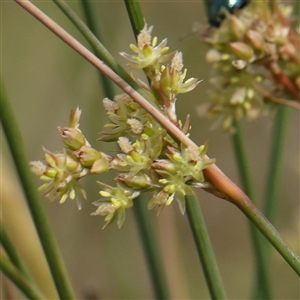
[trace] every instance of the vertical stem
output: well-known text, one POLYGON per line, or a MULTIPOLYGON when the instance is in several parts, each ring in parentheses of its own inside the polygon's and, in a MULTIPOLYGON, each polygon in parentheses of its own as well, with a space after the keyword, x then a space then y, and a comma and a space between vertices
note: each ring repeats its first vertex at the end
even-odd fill
POLYGON ((278 215, 279 199, 278 195, 280 176, 280 171, 283 155, 284 144, 284 140, 286 135, 289 107, 285 105, 280 105, 277 112, 275 121, 275 125, 273 131, 272 143, 270 159, 269 164, 269 170, 268 175, 267 188, 264 207, 264 211, 265 215, 272 224, 275 224, 277 213, 278 215))
MULTIPOLYGON (((145 210, 142 197, 138 197, 135 201, 134 208, 135 215, 138 225, 138 227, 146 257, 153 285, 157 299, 170 299, 169 293, 167 288, 167 284, 162 263, 159 249, 156 237, 150 221, 150 216, 145 210)), ((99 41, 103 41, 100 34, 100 24, 95 14, 96 8, 93 1, 87 0, 82 0, 85 16, 87 20, 88 26, 92 33, 97 37, 99 41)), ((112 84, 110 80, 100 72, 102 84, 108 97, 113 99, 114 93, 112 84)), ((71 15, 69 9, 63 9, 69 12, 68 15, 71 15)), ((75 21, 78 19, 72 14, 75 21)), ((93 44, 91 44, 92 48, 93 44)))
POLYGON ((190 225, 194 238, 197 250, 202 266, 208 288, 212 299, 227 299, 220 275, 208 233, 206 227, 199 203, 197 198, 188 196, 186 198, 186 204, 187 214, 190 225))
MULTIPOLYGON (((258 299, 271 299, 271 291, 268 272, 264 255, 264 246, 265 244, 261 234, 255 226, 251 223, 249 223, 252 242, 255 257, 256 261, 256 273, 255 284, 253 294, 253 298, 258 299)), ((242 136, 241 130, 239 122, 235 121, 234 124, 236 131, 232 136, 232 140, 233 144, 240 178, 243 189, 248 196, 253 200, 254 198, 254 192, 252 186, 246 152, 243 141, 242 136)))
POLYGON ((135 37, 140 33, 141 29, 143 29, 145 22, 143 16, 142 10, 140 4, 141 3, 137 0, 124 0, 131 23, 132 27, 135 37))
POLYGON ((7 257, 5 257, 3 253, 0 253, 0 268, 3 273, 24 293, 24 295, 28 297, 28 299, 37 300, 45 299, 44 297, 32 282, 28 280, 28 278, 19 270, 11 263, 7 257))
MULTIPOLYGON (((92 33, 96 36, 99 41, 103 40, 99 24, 99 18, 96 14, 96 10, 95 1, 87 0, 81 0, 81 2, 86 20, 87 20, 87 24, 92 33)), ((102 73, 98 72, 102 86, 104 90, 105 95, 111 99, 113 99, 114 95, 114 90, 112 82, 102 73)), ((96 51, 94 49, 94 53, 97 55, 96 51)))
POLYGON ((63 261, 61 257, 52 231, 48 219, 44 206, 43 201, 39 195, 35 181, 29 167, 29 162, 26 156, 22 138, 9 101, 4 91, 2 80, 1 83, 0 98, 1 102, 1 121, 12 156, 24 191, 31 214, 43 248, 58 293, 61 299, 66 299, 70 300, 74 298, 73 292, 65 268, 63 261))
POLYGON ((161 254, 158 245, 156 236, 152 225, 150 221, 149 213, 142 198, 138 197, 135 201, 133 206, 136 220, 137 220, 139 232, 141 237, 144 250, 146 254, 147 261, 153 285, 155 291, 156 299, 170 299, 167 282, 165 276, 163 264, 161 258, 161 254))
MULTIPOLYGON (((284 144, 284 140, 286 135, 289 107, 285 105, 280 105, 277 112, 273 132, 271 151, 268 176, 267 187, 264 206, 264 213, 267 219, 274 225, 275 225, 280 203, 278 194, 279 190, 280 172, 283 155, 284 144)), ((269 245, 266 245, 265 253, 266 259, 266 264, 269 265, 270 261, 270 249, 269 245)))

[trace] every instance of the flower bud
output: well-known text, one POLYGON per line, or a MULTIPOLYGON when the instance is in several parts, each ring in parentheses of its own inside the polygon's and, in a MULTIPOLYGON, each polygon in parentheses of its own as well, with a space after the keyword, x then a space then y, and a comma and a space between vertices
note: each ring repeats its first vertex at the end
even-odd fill
POLYGON ((233 14, 230 18, 230 24, 231 30, 234 35, 238 40, 242 40, 243 37, 245 33, 246 29, 246 28, 243 22, 235 16, 233 14))
POLYGON ((74 152, 75 157, 78 158, 82 166, 88 168, 92 166, 97 159, 102 158, 102 156, 100 152, 95 149, 91 147, 85 146, 83 146, 78 150, 74 152))
POLYGON ((64 143, 67 147, 73 150, 77 150, 79 149, 86 144, 86 141, 84 136, 80 130, 76 128, 68 127, 63 127, 65 128, 58 127, 58 129, 60 133, 64 143))
POLYGON ((93 164, 90 170, 91 173, 93 174, 97 174, 105 172, 108 170, 109 170, 110 165, 109 164, 104 158, 99 158, 101 159, 97 159, 93 164))
POLYGON ((209 49, 206 54, 206 58, 205 56, 207 62, 210 63, 216 63, 222 60, 222 54, 217 50, 213 48, 211 49, 209 49))
POLYGON ((149 188, 151 185, 151 180, 149 176, 143 173, 139 173, 133 176, 127 176, 127 174, 122 173, 115 177, 115 180, 120 181, 130 187, 134 189, 142 189, 149 188))
POLYGON ((230 47, 234 54, 240 58, 246 60, 250 60, 253 56, 254 52, 252 48, 246 44, 242 42, 232 42, 231 44, 230 42, 230 47))
POLYGON ((264 39, 261 33, 257 31, 251 30, 250 30, 246 33, 246 37, 249 41, 255 50, 257 50, 261 52, 264 51, 265 44, 264 39))
POLYGON ((72 128, 77 128, 79 125, 79 121, 81 114, 81 108, 80 110, 77 106, 76 110, 71 110, 71 111, 69 119, 69 126, 72 128))
POLYGON ((170 92, 171 83, 172 83, 170 71, 169 67, 167 66, 163 71, 161 75, 160 84, 160 85, 164 92, 167 97, 169 97, 171 93, 170 92))
POLYGON ((166 171, 173 174, 176 173, 176 169, 175 165, 168 160, 164 159, 159 159, 152 163, 152 167, 157 170, 161 170, 166 171))

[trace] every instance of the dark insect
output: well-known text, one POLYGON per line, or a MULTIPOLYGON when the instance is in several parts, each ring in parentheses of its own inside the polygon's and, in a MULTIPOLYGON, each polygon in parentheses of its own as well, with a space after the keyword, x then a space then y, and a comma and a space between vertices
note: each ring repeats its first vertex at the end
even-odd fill
POLYGON ((224 11, 226 10, 231 14, 247 5, 250 1, 251 0, 210 0, 207 2, 208 20, 210 25, 214 27, 219 27, 222 21, 225 17, 224 11))

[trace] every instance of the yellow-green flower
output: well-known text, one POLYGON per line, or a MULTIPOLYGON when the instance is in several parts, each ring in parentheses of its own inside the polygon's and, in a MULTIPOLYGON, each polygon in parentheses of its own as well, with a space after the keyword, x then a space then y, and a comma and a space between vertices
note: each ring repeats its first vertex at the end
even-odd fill
POLYGON ((124 187, 117 183, 117 187, 112 187, 103 183, 99 182, 97 183, 104 189, 99 192, 103 198, 92 203, 99 208, 91 215, 102 215, 106 216, 105 219, 106 223, 103 228, 105 228, 108 224, 112 223, 117 218, 117 224, 120 229, 125 219, 125 209, 133 206, 133 199, 137 197, 141 193, 132 189, 124 187))
POLYGON ((167 38, 163 40, 160 44, 156 46, 157 42, 157 38, 155 36, 151 42, 151 34, 153 26, 147 28, 147 23, 144 28, 143 28, 138 36, 137 41, 138 39, 137 46, 130 43, 130 47, 133 52, 138 55, 130 55, 124 52, 120 53, 123 57, 130 61, 130 66, 135 69, 143 69, 152 66, 159 69, 159 63, 163 62, 169 59, 173 54, 164 55, 170 48, 166 46, 167 44, 167 38))

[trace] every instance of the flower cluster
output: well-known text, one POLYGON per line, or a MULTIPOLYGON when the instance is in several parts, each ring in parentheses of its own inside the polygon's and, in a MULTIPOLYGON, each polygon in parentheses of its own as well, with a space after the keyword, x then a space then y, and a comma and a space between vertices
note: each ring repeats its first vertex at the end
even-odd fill
MULTIPOLYGON (((106 98, 102 101, 110 122, 105 125, 99 140, 107 142, 116 141, 121 152, 112 157, 91 147, 79 128, 80 110, 72 111, 68 128, 58 128, 66 148, 62 151, 54 154, 45 150, 45 163, 37 162, 32 162, 33 170, 45 183, 40 188, 46 196, 52 199, 58 198, 63 203, 67 197, 74 198, 76 188, 85 196, 85 192, 78 182, 81 177, 113 170, 116 174, 113 180, 117 182, 115 187, 99 182, 101 189, 100 194, 102 198, 92 203, 98 208, 92 215, 100 215, 105 216, 105 226, 117 219, 117 226, 121 227, 125 219, 125 210, 133 206, 133 200, 144 192, 151 192, 151 197, 147 208, 158 207, 158 213, 167 205, 171 204, 174 199, 178 201, 181 212, 185 212, 185 195, 193 195, 192 187, 205 187, 205 179, 202 171, 215 162, 204 158, 207 148, 206 144, 199 147, 185 147, 177 142, 138 104, 125 94, 115 96, 114 101, 106 98)), ((166 39, 156 47, 156 37, 151 42, 151 35, 152 27, 145 26, 138 37, 137 46, 129 46, 138 55, 134 56, 122 53, 125 58, 129 59, 131 68, 143 69, 150 79, 150 88, 141 83, 150 100, 154 106, 159 109, 188 136, 190 128, 189 116, 184 124, 176 117, 175 106, 176 96, 194 89, 200 81, 192 78, 184 82, 186 70, 182 71, 183 65, 182 54, 178 52, 167 54, 166 39), (161 64, 171 59, 170 66, 161 64)))
POLYGON ((165 54, 169 49, 167 46, 167 39, 165 39, 156 47, 157 37, 151 38, 152 27, 148 28, 146 24, 138 37, 138 45, 136 46, 131 44, 130 47, 137 55, 131 55, 123 52, 120 54, 128 60, 129 60, 131 68, 139 69, 143 69, 151 82, 152 91, 159 105, 161 105, 166 115, 174 124, 178 125, 175 107, 175 103, 177 99, 178 94, 186 93, 194 89, 200 82, 195 78, 190 78, 184 82, 187 70, 183 68, 183 64, 182 53, 177 51, 169 54, 165 54), (171 65, 165 65, 161 64, 171 59, 171 65))
POLYGON ((39 191, 45 196, 52 201, 59 198, 62 204, 68 197, 71 199, 76 199, 79 210, 81 207, 80 197, 77 197, 78 191, 86 200, 86 193, 84 189, 79 183, 79 179, 89 174, 93 174, 105 172, 109 169, 109 161, 112 159, 107 155, 92 148, 84 136, 79 128, 79 119, 81 114, 81 110, 77 108, 76 110, 72 110, 70 115, 69 126, 64 128, 58 127, 60 134, 65 146, 63 150, 53 153, 45 149, 44 150, 45 154, 44 158, 45 162, 37 161, 30 162, 32 172, 40 177, 45 183, 39 187, 39 191))
POLYGON ((287 20, 292 11, 291 6, 276 5, 276 9, 272 10, 268 1, 254 1, 234 15, 227 13, 225 19, 218 28, 210 28, 204 39, 211 47, 206 56, 207 61, 213 65, 213 71, 211 82, 214 89, 211 94, 212 102, 208 104, 204 104, 199 107, 199 113, 206 113, 210 116, 219 116, 225 129, 233 130, 232 123, 234 119, 240 120, 243 116, 252 119, 267 113, 278 103, 289 103, 286 98, 295 100, 300 91, 300 65, 299 42, 295 33, 287 20), (282 78, 288 78, 289 83, 288 90, 282 78))

